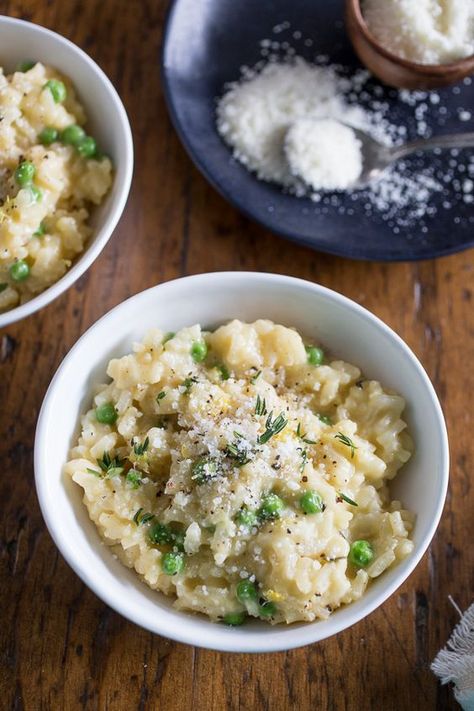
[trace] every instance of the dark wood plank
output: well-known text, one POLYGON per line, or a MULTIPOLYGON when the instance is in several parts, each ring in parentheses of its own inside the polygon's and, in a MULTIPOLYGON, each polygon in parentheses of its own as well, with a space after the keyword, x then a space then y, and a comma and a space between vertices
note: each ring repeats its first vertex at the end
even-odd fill
POLYGON ((50 26, 79 44, 104 68, 116 85, 130 114, 136 147, 136 166, 132 192, 122 221, 107 249, 77 285, 40 313, 0 333, 0 459, 3 463, 0 490, 4 514, 0 527, 1 659, 0 689, 3 709, 139 709, 196 710, 279 709, 395 710, 456 708, 448 690, 439 686, 428 666, 458 617, 448 600, 450 593, 461 607, 469 605, 474 587, 474 524, 470 465, 474 456, 470 394, 474 388, 473 251, 432 262, 390 265, 358 263, 317 254, 273 236, 232 210, 206 183, 187 158, 168 120, 160 88, 157 57, 166 5, 165 0, 122 0, 46 2, 39 0, 0 0, 0 11, 50 26), (54 370, 73 343, 100 315, 125 298, 153 284, 185 274, 223 269, 244 269, 283 272, 322 283, 342 292, 375 312, 404 337, 424 363, 442 398, 450 430, 452 465, 450 492, 442 522, 433 544, 412 577, 384 606, 358 625, 335 638, 307 648, 271 655, 230 655, 195 649, 148 634, 112 612, 83 585, 56 551, 42 521, 33 487, 32 446, 36 419, 43 396, 54 370))

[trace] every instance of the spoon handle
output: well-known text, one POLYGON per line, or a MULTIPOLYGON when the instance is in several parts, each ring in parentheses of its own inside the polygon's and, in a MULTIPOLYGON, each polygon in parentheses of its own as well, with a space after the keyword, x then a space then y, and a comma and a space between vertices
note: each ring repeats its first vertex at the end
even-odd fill
POLYGON ((392 159, 397 159, 415 152, 439 149, 462 148, 474 147, 474 132, 465 133, 437 136, 427 139, 419 139, 391 149, 390 153, 392 159))

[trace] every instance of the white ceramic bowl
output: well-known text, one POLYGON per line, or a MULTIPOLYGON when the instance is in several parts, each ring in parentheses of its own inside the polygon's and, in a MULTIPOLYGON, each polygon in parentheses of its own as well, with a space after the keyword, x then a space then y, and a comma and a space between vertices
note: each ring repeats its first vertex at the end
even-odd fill
POLYGON ((91 218, 93 234, 86 248, 62 278, 43 292, 24 304, 0 314, 0 328, 28 316, 48 304, 73 284, 89 267, 98 256, 108 241, 124 209, 130 187, 133 169, 133 145, 130 125, 123 105, 111 82, 95 62, 84 52, 71 42, 59 35, 38 25, 0 15, 0 64, 8 74, 21 61, 30 59, 54 66, 71 80, 85 109, 88 120, 87 129, 96 137, 101 148, 112 157, 115 170, 114 183, 111 191, 101 205, 93 210, 91 218))
POLYGON ((57 372, 46 395, 38 422, 35 446, 35 476, 40 505, 49 530, 62 554, 85 583, 110 606, 132 621, 151 631, 183 642, 225 651, 258 652, 288 649, 317 641, 339 632, 365 617, 387 599, 411 573, 425 551, 436 529, 444 503, 448 479, 448 441, 442 412, 432 385, 416 357, 398 336, 371 313, 343 296, 316 284, 280 275, 235 272, 202 274, 162 284, 134 296, 112 310, 86 332, 67 355, 57 372), (391 484, 393 494, 418 515, 413 537, 415 546, 413 555, 375 580, 362 599, 336 611, 327 621, 272 627, 265 623, 253 622, 236 629, 213 623, 203 617, 174 610, 169 599, 150 589, 134 573, 112 557, 110 550, 103 545, 82 501, 82 490, 62 473, 69 448, 77 436, 79 417, 90 404, 93 384, 104 382, 106 365, 110 358, 128 353, 133 342, 142 338, 147 329, 158 326, 166 332, 197 323, 210 328, 235 317, 248 321, 264 317, 297 329, 315 338, 337 356, 360 366, 366 376, 377 379, 404 396, 407 402, 406 417, 416 444, 416 453, 391 484))

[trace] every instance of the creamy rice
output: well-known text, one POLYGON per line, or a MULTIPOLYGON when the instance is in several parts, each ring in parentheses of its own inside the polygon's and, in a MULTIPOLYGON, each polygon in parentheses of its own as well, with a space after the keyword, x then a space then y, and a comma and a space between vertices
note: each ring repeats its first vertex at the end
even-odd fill
POLYGON ((108 157, 84 157, 76 147, 61 140, 62 131, 72 125, 84 126, 86 116, 69 80, 50 67, 37 63, 31 69, 6 76, 0 67, 0 313, 32 298, 62 277, 76 256, 82 252, 92 231, 88 223, 91 207, 101 203, 112 183, 112 165, 108 157), (16 177, 16 170, 25 160, 34 165, 34 180, 29 184, 21 185, 16 177), (46 83, 51 80, 61 81, 66 89, 67 95, 64 100, 57 101, 46 83), (43 145, 39 137, 44 128, 55 129, 58 138, 48 145, 43 145))
POLYGON ((173 597, 175 608, 207 614, 211 619, 239 623, 247 615, 261 617, 273 623, 325 619, 337 608, 361 597, 370 581, 411 553, 414 516, 391 499, 388 483, 411 455, 412 445, 401 416, 405 405, 402 397, 384 390, 378 382, 362 379, 359 368, 339 360, 330 360, 317 349, 308 350, 298 332, 264 319, 248 324, 235 320, 210 333, 195 325, 167 338, 159 329, 149 332, 142 343, 134 344, 133 353, 109 362, 107 373, 112 382, 98 387, 92 408, 82 418, 82 432, 65 470, 84 491, 84 502, 105 543, 152 588, 173 597), (351 545, 362 539, 372 548, 371 561, 355 565, 351 545), (246 581, 256 597, 243 600, 241 581, 246 581), (308 495, 317 506, 308 512, 308 495))

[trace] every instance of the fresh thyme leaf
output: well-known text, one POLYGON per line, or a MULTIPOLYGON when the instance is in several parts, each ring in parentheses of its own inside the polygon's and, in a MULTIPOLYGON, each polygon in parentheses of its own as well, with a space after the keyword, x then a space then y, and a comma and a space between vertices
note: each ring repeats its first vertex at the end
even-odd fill
POLYGON ((157 404, 160 405, 160 401, 166 396, 166 392, 165 391, 161 391, 161 392, 157 394, 156 399, 157 404))
POLYGON ((217 461, 208 455, 197 460, 193 465, 191 469, 191 479, 195 481, 198 485, 202 485, 219 476, 220 473, 217 461))
POLYGON ((123 473, 124 469, 123 467, 109 467, 105 475, 105 478, 109 479, 119 475, 123 473))
POLYGON ((263 371, 259 370, 252 376, 251 375, 250 381, 251 383, 255 383, 256 381, 260 376, 262 372, 263 371))
POLYGON ((258 444, 264 444, 269 441, 270 438, 276 435, 282 431, 286 426, 288 422, 285 418, 283 412, 277 417, 273 420, 272 419, 273 412, 271 412, 268 417, 266 421, 266 429, 264 433, 258 437, 258 444))
POLYGON ((306 437, 306 434, 301 431, 301 425, 299 422, 297 428, 296 432, 297 436, 305 443, 308 444, 316 444, 316 441, 310 439, 306 437))
POLYGON ((189 393, 190 390, 193 384, 198 382, 198 379, 195 377, 188 377, 183 381, 182 385, 184 386, 185 390, 185 394, 189 393))
POLYGON ((97 459, 98 464, 105 473, 108 469, 111 465, 111 460, 110 455, 108 452, 104 452, 102 459, 97 459))
POLYGON ((138 526, 139 524, 139 517, 142 511, 143 511, 143 507, 140 507, 136 512, 133 518, 134 523, 138 526))
POLYGON ((124 469, 122 465, 124 462, 117 457, 111 458, 109 452, 104 452, 102 459, 97 459, 97 463, 102 471, 97 475, 107 478, 112 478, 119 475, 123 473, 124 469))
POLYGON ((7 289, 8 287, 8 283, 1 283, 0 286, 0 293, 7 289))
POLYGON ((148 435, 142 444, 138 443, 135 443, 133 439, 132 441, 133 447, 133 450, 136 456, 143 456, 147 450, 149 445, 149 438, 148 435))
POLYGON ((236 465, 240 467, 251 461, 251 456, 252 452, 247 442, 242 442, 243 436, 240 432, 234 431, 234 435, 236 439, 236 442, 228 444, 226 448, 226 454, 230 457, 235 460, 236 465), (239 446, 239 442, 243 443, 239 446))
POLYGON ((263 416, 267 414, 267 411, 265 398, 262 399, 259 394, 257 396, 255 408, 255 414, 263 416))
POLYGON ((338 497, 343 500, 347 503, 354 506, 358 506, 358 504, 347 496, 341 492, 338 492, 338 497))
POLYGON ((90 468, 87 468, 86 470, 87 472, 92 474, 96 476, 97 477, 101 477, 101 472, 90 468))
POLYGON ((130 484, 133 489, 136 489, 141 485, 142 481, 140 474, 140 472, 134 469, 130 469, 126 476, 126 481, 130 484))
POLYGON ((308 460, 308 456, 307 451, 306 449, 301 449, 301 453, 302 461, 300 465, 300 472, 302 473, 308 460))
POLYGON ((351 451, 351 458, 353 458, 357 447, 354 443, 349 437, 344 434, 340 432, 337 432, 339 433, 335 435, 335 438, 342 442, 346 446, 350 447, 351 451))
POLYGON ((151 513, 141 513, 145 510, 141 506, 136 512, 133 518, 134 523, 138 526, 146 523, 150 521, 155 518, 155 515, 151 513))
POLYGON ((230 373, 228 369, 225 364, 221 364, 216 366, 216 367, 220 374, 222 380, 224 381, 229 379, 230 377, 230 373))
POLYGON ((332 424, 332 421, 330 417, 326 415, 319 413, 317 415, 319 419, 323 424, 330 425, 332 424))

